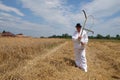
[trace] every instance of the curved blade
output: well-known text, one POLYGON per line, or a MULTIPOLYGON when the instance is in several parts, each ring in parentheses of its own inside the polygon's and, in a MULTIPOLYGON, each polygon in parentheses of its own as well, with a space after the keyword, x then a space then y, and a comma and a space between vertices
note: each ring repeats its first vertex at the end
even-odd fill
POLYGON ((85 11, 83 10, 82 10, 84 14, 86 19, 87 19, 87 16, 85 11))

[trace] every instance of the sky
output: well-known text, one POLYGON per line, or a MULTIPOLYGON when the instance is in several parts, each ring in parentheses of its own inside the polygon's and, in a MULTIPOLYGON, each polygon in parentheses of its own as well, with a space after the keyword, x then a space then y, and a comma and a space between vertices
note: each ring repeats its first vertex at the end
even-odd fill
POLYGON ((46 36, 57 35, 61 35, 67 33, 71 35, 73 34, 75 30, 75 26, 77 23, 83 24, 85 20, 84 14, 83 14, 82 10, 86 10, 85 11, 88 17, 88 19, 85 27, 94 31, 94 34, 93 34, 89 32, 88 35, 91 36, 96 36, 97 34, 106 35, 116 36, 118 33, 120 36, 120 0, 0 0, 0 32, 4 31, 3 30, 12 32, 13 33, 17 34, 22 33, 28 36, 38 37, 43 36, 48 37, 46 36))

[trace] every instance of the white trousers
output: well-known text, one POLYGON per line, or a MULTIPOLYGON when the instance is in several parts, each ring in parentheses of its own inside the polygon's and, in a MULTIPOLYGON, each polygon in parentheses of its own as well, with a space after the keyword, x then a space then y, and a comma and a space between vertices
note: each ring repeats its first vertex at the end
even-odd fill
POLYGON ((77 66, 81 68, 85 71, 87 72, 87 65, 86 54, 85 49, 74 49, 75 51, 75 62, 77 66))

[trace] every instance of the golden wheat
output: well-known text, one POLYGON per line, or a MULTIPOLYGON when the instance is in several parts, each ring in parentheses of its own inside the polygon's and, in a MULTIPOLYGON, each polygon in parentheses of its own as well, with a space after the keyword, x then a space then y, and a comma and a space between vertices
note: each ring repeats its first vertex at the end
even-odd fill
POLYGON ((0 38, 0 80, 113 80, 120 79, 120 53, 120 41, 112 40, 90 40, 87 47, 87 53, 88 71, 89 72, 85 73, 80 69, 76 67, 74 60, 74 55, 73 44, 71 40, 57 39, 45 39, 25 38, 0 38))
POLYGON ((28 60, 32 59, 36 56, 41 55, 42 53, 48 49, 50 49, 58 45, 59 44, 64 42, 64 40, 58 39, 46 39, 30 38, 9 38, 3 37, 5 38, 0 38, 0 77, 6 73, 8 73, 18 67, 18 66, 25 65, 25 61, 28 60))

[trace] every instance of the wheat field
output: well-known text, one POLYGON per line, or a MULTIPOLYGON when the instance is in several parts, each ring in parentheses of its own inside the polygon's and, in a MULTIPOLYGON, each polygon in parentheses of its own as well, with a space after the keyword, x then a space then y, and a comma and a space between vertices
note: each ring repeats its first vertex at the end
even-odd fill
POLYGON ((0 38, 0 80, 119 80, 120 78, 120 41, 118 40, 90 40, 86 49, 87 55, 88 72, 86 73, 76 67, 74 60, 74 55, 73 44, 71 40, 61 39, 51 39, 45 38, 47 39, 33 38, 8 38, 4 37, 6 38, 0 38))

